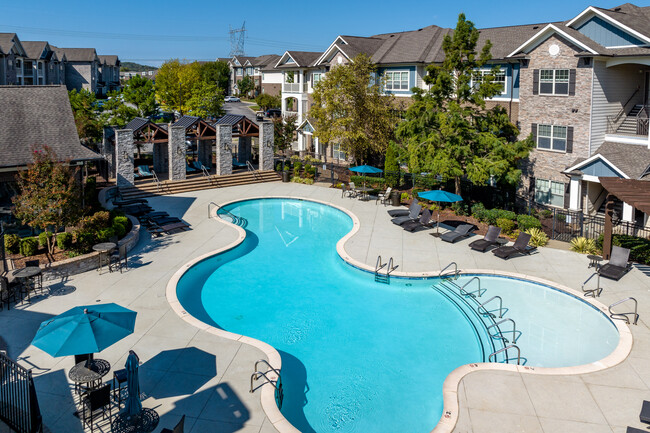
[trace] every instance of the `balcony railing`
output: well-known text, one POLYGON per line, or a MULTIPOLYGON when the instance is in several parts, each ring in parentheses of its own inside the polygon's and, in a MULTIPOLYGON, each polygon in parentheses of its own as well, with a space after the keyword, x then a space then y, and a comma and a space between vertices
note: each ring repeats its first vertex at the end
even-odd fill
POLYGON ((307 92, 308 86, 307 88, 307 83, 283 83, 283 92, 292 93, 303 93, 307 92))

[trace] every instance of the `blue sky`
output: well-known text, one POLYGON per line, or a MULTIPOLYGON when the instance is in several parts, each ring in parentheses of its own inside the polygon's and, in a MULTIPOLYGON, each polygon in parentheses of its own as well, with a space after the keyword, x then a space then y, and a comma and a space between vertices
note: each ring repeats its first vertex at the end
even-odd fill
MULTIPOLYGON (((241 2, 195 0, 191 1, 118 1, 104 2, 69 0, 58 2, 30 0, 28 10, 19 2, 5 2, 0 17, 0 32, 16 32, 21 40, 45 40, 60 47, 95 47, 99 54, 117 54, 123 60, 159 66, 166 59, 212 60, 217 57, 227 57, 230 51, 229 27, 238 28, 246 21, 245 55, 282 54, 285 50, 324 51, 338 34, 367 36, 382 33, 412 30, 434 24, 443 27, 454 27, 459 13, 463 12, 478 28, 567 20, 591 5, 610 8, 625 2, 597 3, 579 0, 547 0, 542 3, 523 0, 493 1, 480 0, 462 1, 419 1, 403 0, 364 2, 333 0, 314 2, 247 1, 241 2)), ((646 6, 650 3, 636 1, 637 6, 646 6)))

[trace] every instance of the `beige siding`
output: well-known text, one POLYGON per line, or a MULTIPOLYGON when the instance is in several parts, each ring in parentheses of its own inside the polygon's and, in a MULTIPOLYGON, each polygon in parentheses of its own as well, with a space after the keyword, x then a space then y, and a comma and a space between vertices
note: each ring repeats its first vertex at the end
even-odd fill
POLYGON ((624 104, 640 85, 641 88, 627 107, 627 111, 635 104, 641 104, 643 100, 643 74, 639 74, 639 65, 623 65, 607 68, 605 61, 595 61, 593 67, 594 74, 593 87, 591 128, 590 155, 595 153, 604 140, 607 129, 607 117, 616 115, 624 104))

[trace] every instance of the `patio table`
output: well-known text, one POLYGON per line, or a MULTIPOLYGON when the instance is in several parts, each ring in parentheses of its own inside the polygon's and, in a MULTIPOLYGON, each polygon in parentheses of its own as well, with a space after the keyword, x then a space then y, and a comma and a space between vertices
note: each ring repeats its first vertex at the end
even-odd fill
POLYGON ((358 187, 357 186, 356 191, 361 193, 360 198, 360 200, 368 200, 368 195, 367 193, 374 190, 376 188, 369 187, 365 187, 361 186, 363 187, 358 187))
POLYGON ((80 385, 86 383, 90 383, 89 389, 92 389, 101 384, 102 378, 109 372, 111 367, 108 361, 101 359, 94 359, 87 362, 83 361, 77 364, 71 368, 68 374, 69 379, 75 383, 80 385))
POLYGON ((149 433, 155 430, 159 422, 159 415, 155 410, 148 408, 143 408, 139 414, 134 416, 130 416, 124 411, 120 412, 115 418, 112 423, 112 433, 149 433))
POLYGON ((109 253, 115 249, 117 245, 112 242, 106 242, 97 244, 91 248, 99 253, 98 258, 98 263, 99 265, 98 270, 101 275, 102 265, 103 264, 102 259, 105 254, 109 253))
POLYGON ((42 289, 42 269, 38 266, 28 266, 14 272, 13 276, 21 281, 21 283, 28 292, 35 288, 34 280, 38 278, 39 285, 39 289, 42 289))

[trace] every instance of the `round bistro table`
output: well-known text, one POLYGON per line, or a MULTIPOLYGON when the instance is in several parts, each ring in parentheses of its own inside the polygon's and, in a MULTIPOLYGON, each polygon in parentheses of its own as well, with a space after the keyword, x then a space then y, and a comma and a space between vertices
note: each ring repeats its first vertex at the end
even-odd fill
POLYGON ((143 408, 139 415, 129 416, 124 411, 119 413, 112 422, 112 433, 150 433, 157 428, 159 421, 159 415, 155 410, 148 408, 143 408))
POLYGON ((93 250, 99 253, 98 258, 98 262, 99 266, 98 268, 100 275, 102 270, 102 259, 103 255, 109 253, 117 247, 116 243, 110 242, 106 242, 97 244, 92 247, 93 250))

